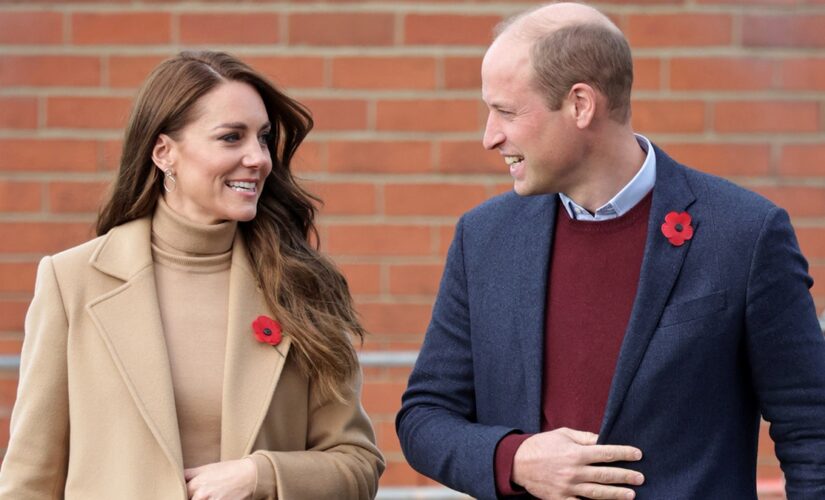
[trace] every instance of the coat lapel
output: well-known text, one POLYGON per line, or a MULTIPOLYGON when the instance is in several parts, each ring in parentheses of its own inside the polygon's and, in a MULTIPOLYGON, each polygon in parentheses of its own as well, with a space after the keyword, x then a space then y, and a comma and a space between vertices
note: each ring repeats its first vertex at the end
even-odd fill
POLYGON ((257 342, 251 325, 259 315, 270 315, 249 261, 246 247, 239 232, 234 240, 230 278, 228 327, 223 386, 221 434, 221 460, 241 458, 251 452, 259 430, 268 410, 273 394, 286 360, 291 342, 288 331, 277 348, 257 342))
POLYGON ((512 310, 516 312, 516 328, 522 353, 521 359, 526 381, 526 409, 525 422, 529 425, 528 432, 538 432, 541 420, 543 356, 546 315, 548 268, 557 208, 557 196, 553 195, 530 200, 530 207, 519 215, 522 222, 514 242, 512 260, 518 267, 515 275, 518 283, 517 292, 513 297, 512 310))
MULTIPOLYGON (((670 211, 683 212, 694 202, 695 197, 683 173, 676 163, 660 150, 655 147, 657 166, 656 181, 651 205, 646 243, 637 292, 629 322, 621 348, 607 403, 600 433, 600 442, 604 441, 612 429, 631 383, 636 373, 678 277, 685 257, 690 247, 690 240, 678 247, 672 245, 661 232, 661 226, 670 211)), ((692 225, 696 231, 702 221, 692 212, 692 225)))
POLYGON ((92 256, 90 264, 100 271, 123 281, 123 285, 92 301, 86 307, 140 413, 172 465, 179 470, 183 468, 181 448, 170 367, 157 297, 151 249, 151 217, 145 217, 112 229, 92 256))

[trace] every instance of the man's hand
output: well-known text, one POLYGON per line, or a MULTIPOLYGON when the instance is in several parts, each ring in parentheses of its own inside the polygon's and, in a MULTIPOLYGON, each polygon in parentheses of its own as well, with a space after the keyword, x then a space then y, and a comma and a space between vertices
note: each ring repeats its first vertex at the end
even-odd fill
POLYGON ((619 484, 640 485, 645 481, 643 475, 636 471, 614 467, 591 465, 620 461, 639 461, 642 456, 641 450, 630 446, 608 445, 596 445, 598 436, 592 433, 563 428, 537 434, 524 441, 517 450, 514 458, 512 479, 534 496, 546 500, 574 499, 579 496, 594 499, 614 499, 629 500, 635 498, 635 492, 630 488, 615 486, 619 484))
POLYGON ((246 500, 252 498, 257 478, 257 471, 255 463, 249 457, 244 459, 219 462, 184 470, 184 476, 187 483, 188 500, 246 500))

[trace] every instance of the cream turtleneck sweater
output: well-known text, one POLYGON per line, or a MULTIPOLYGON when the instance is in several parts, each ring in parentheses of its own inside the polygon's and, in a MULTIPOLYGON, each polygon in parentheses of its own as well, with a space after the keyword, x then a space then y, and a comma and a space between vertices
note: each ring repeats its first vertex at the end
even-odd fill
POLYGON ((237 225, 236 221, 212 225, 195 224, 174 213, 161 197, 152 220, 152 249, 158 298, 169 357, 181 440, 184 467, 189 468, 220 461, 221 400, 228 315, 228 297, 232 244, 237 225))
MULTIPOLYGON (((191 468, 220 461, 222 395, 226 339, 228 327, 228 300, 231 257, 237 222, 233 221, 210 225, 194 223, 175 213, 161 197, 153 214, 151 242, 158 299, 171 370, 184 467, 191 468)), ((252 454, 257 470, 257 481, 254 498, 274 498, 274 471, 268 459, 252 454)))

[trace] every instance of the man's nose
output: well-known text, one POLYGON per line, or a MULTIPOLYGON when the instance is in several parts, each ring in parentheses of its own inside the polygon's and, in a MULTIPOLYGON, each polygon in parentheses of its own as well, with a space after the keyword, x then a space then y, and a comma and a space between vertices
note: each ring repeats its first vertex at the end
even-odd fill
POLYGON ((491 114, 487 120, 482 142, 485 149, 492 150, 498 147, 505 139, 504 134, 502 133, 497 125, 495 118, 491 114))

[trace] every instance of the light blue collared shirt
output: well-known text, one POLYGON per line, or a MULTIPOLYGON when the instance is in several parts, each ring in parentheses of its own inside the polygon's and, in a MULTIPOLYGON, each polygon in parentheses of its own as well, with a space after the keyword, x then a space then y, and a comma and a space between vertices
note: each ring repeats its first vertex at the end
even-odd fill
POLYGON ((563 193, 559 193, 562 203, 568 214, 573 220, 592 221, 602 221, 620 217, 629 211, 641 201, 654 187, 656 176, 656 159, 650 141, 642 135, 634 134, 640 146, 646 153, 646 158, 636 175, 611 199, 593 214, 576 203, 563 193))

